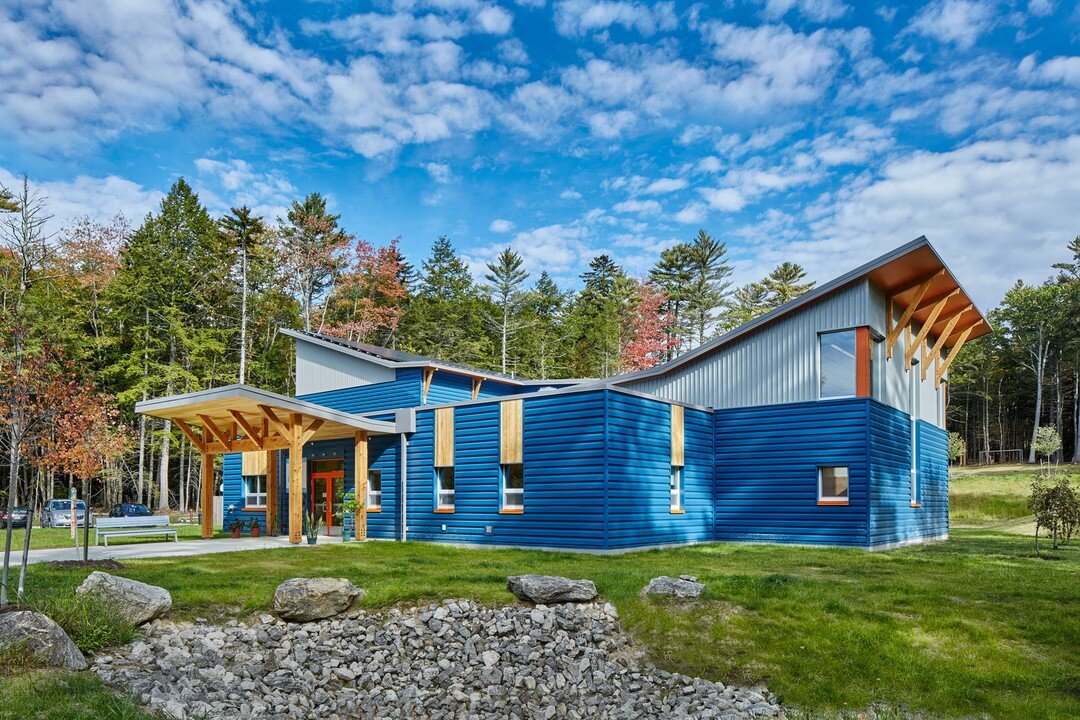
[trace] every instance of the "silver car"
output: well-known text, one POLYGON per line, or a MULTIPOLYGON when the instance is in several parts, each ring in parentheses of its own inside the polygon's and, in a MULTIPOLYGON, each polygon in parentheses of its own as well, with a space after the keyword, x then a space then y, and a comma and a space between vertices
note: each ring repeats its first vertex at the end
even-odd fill
MULTIPOLYGON (((70 527, 71 521, 71 500, 54 499, 46 504, 42 510, 42 527, 70 527)), ((79 499, 76 503, 76 519, 79 526, 84 526, 86 515, 86 504, 79 499)))

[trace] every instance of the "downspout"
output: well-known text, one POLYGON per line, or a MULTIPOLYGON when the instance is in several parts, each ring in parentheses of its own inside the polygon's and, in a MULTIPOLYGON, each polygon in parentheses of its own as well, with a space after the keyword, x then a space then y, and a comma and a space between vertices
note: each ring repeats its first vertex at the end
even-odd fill
POLYGON ((608 492, 609 470, 608 452, 609 448, 609 396, 611 392, 607 389, 603 389, 603 396, 603 509, 603 548, 608 550, 609 544, 608 526, 609 510, 609 496, 608 492))
POLYGON ((408 440, 406 434, 403 432, 399 434, 399 473, 400 481, 399 485, 400 489, 400 525, 401 523, 400 541, 405 542, 407 538, 407 456, 408 440))

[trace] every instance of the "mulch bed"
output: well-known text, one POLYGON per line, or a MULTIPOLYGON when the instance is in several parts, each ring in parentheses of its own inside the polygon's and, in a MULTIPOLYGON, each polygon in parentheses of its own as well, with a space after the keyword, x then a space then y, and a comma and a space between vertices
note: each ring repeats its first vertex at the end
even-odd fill
POLYGON ((100 570, 123 570, 127 567, 116 560, 110 559, 105 559, 101 560, 92 560, 85 562, 78 560, 55 561, 44 563, 46 567, 59 568, 86 568, 100 570))

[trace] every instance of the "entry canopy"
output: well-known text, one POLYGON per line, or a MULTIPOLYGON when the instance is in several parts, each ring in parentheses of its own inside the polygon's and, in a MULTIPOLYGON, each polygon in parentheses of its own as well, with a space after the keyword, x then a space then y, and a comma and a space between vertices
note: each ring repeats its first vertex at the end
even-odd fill
POLYGON ((361 431, 370 434, 386 434, 396 432, 394 422, 379 421, 317 405, 246 385, 235 384, 218 388, 137 402, 135 411, 149 416, 172 420, 203 453, 245 452, 288 448, 298 441, 300 446, 310 441, 353 438, 361 431))

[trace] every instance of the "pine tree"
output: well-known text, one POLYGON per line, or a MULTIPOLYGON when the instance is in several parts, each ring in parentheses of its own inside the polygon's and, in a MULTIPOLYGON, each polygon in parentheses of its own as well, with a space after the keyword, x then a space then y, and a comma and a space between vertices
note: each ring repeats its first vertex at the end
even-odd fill
POLYGON ((723 307, 730 292, 732 267, 727 263, 727 254, 726 243, 716 240, 702 228, 690 246, 692 277, 689 287, 687 311, 690 319, 691 327, 697 346, 702 344, 711 336, 717 317, 717 311, 723 307))
POLYGON ((1067 244, 1067 248, 1072 254, 1072 260, 1068 262, 1058 263, 1053 264, 1052 267, 1061 271, 1058 277, 1059 282, 1080 282, 1080 234, 1067 244))
POLYGON ((294 201, 285 219, 279 219, 279 233, 282 240, 282 258, 289 271, 293 286, 300 300, 305 331, 311 331, 315 307, 329 293, 346 263, 345 251, 354 237, 339 227, 340 216, 328 213, 326 199, 317 192, 306 196, 303 201, 294 201))
POLYGON ((523 261, 520 255, 508 247, 500 253, 495 262, 487 263, 488 272, 485 277, 489 284, 484 288, 500 311, 498 318, 488 318, 489 324, 494 326, 499 335, 501 373, 507 373, 508 345, 511 337, 523 327, 517 315, 521 304, 521 287, 530 274, 523 269, 523 261))
POLYGON ((662 308, 668 319, 669 336, 667 341, 668 359, 678 355, 681 349, 682 339, 687 332, 685 313, 691 294, 691 288, 694 276, 693 267, 692 249, 689 243, 681 243, 662 251, 660 257, 650 272, 650 277, 663 293, 665 297, 662 308))
POLYGON ((725 314, 724 321, 722 326, 724 330, 729 330, 744 324, 763 314, 769 310, 769 291, 762 282, 752 282, 737 289, 732 295, 728 310, 725 314))
POLYGON ((771 309, 790 301, 806 293, 816 285, 815 281, 804 281, 807 275, 806 270, 800 265, 790 262, 783 262, 772 271, 761 283, 768 292, 768 303, 771 309))
POLYGON ((589 269, 580 276, 585 285, 575 300, 569 319, 570 334, 573 339, 574 365, 575 374, 580 377, 607 377, 619 371, 622 344, 626 339, 623 333, 626 306, 632 299, 637 286, 607 254, 595 257, 590 263, 589 269))
POLYGON ((267 237, 266 227, 261 217, 255 216, 247 205, 239 208, 231 208, 230 213, 222 218, 219 223, 223 237, 228 241, 237 258, 241 287, 241 298, 238 381, 241 385, 245 383, 248 351, 248 340, 247 336, 248 318, 249 276, 250 264, 258 259, 267 237))
POLYGON ((521 359, 527 375, 540 379, 563 377, 568 370, 566 332, 563 315, 567 299, 546 271, 542 271, 533 287, 524 294, 522 311, 523 322, 530 330, 519 339, 521 359))
POLYGON ((444 236, 440 236, 432 246, 431 256, 422 263, 422 275, 419 288, 420 295, 432 298, 447 299, 463 299, 474 294, 472 277, 466 264, 457 254, 450 240, 444 236))

